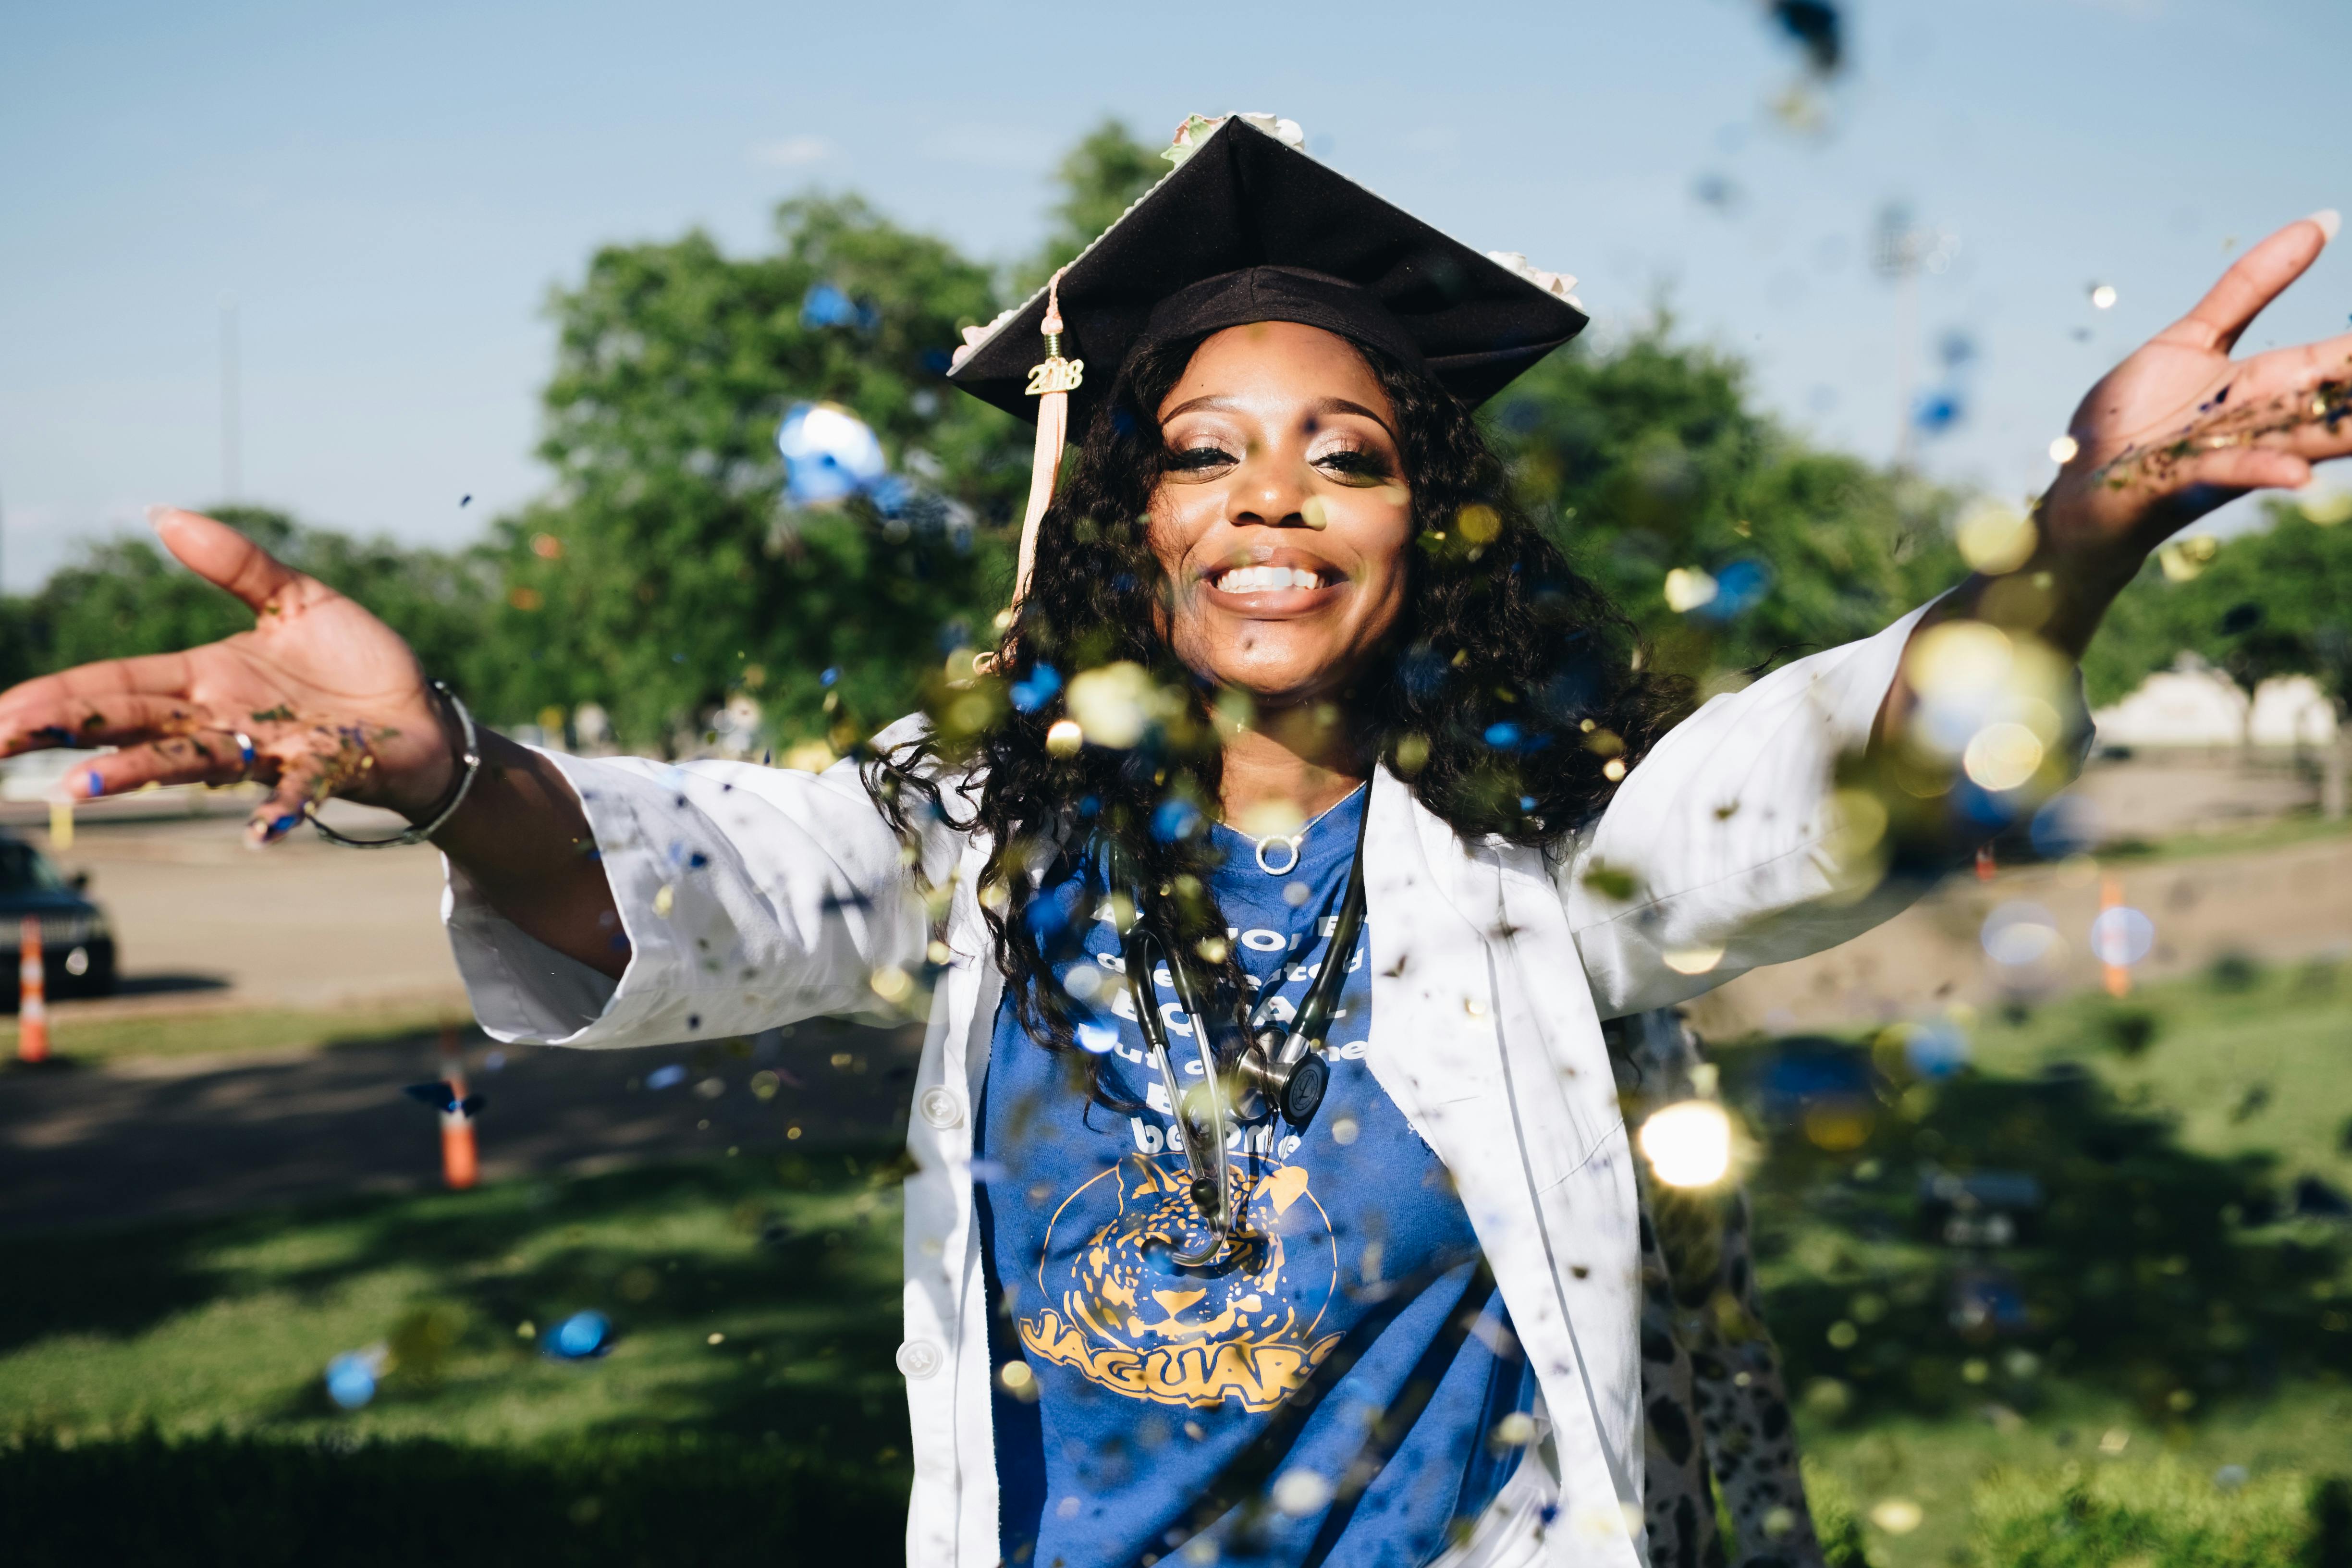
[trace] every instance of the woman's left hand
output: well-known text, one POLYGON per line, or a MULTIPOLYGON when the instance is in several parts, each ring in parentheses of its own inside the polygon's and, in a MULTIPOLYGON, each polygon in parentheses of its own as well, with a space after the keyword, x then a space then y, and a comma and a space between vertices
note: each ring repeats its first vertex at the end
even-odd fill
POLYGON ((2078 447, 2042 501, 2041 565, 2079 578, 2098 608, 2134 574, 2149 552, 2192 520, 2255 488, 2300 488, 2319 461, 2352 454, 2352 334, 2232 361, 2231 352, 2259 312, 2304 273, 2334 237, 2341 220, 2326 211, 2288 226, 2247 251, 2187 315, 2142 346, 2094 386, 2076 410, 2068 430, 2078 447))

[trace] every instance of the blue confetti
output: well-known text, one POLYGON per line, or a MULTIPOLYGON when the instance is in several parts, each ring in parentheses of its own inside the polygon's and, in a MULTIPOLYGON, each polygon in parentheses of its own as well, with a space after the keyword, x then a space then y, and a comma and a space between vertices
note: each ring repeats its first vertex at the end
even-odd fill
POLYGON ((380 1348, 344 1352, 330 1360, 325 1373, 325 1386, 329 1396, 341 1409, 356 1410, 370 1403, 377 1392, 378 1377, 383 1364, 384 1353, 380 1348))
POLYGON ((887 477, 886 457, 873 429, 848 409, 831 403, 793 404, 778 429, 777 445, 786 465, 786 496, 795 506, 813 507, 837 504, 868 489, 887 477))
POLYGON ((645 1084, 648 1089, 660 1090, 673 1087, 683 1081, 687 1075, 687 1068, 681 1065, 672 1064, 658 1068, 646 1076, 645 1084))
POLYGON ((870 304, 857 301, 832 283, 821 282, 813 285, 803 298, 800 318, 802 327, 813 330, 846 326, 869 334, 880 326, 879 311, 870 304))
POLYGON ((1692 612, 1700 618, 1718 622, 1727 622, 1757 607, 1769 593, 1774 579, 1771 567, 1759 558, 1745 557, 1729 563, 1716 572, 1717 595, 1692 612))
POLYGON ((1033 712, 1051 700, 1062 688, 1062 679, 1053 667, 1040 662, 1026 679, 1015 682, 1009 692, 1014 708, 1024 713, 1033 712))
POLYGON ((1968 1064, 1970 1048, 1966 1036, 1948 1019, 1937 1018, 1904 1030, 1903 1047, 1907 1065, 1921 1077, 1934 1081, 1953 1077, 1968 1064))
POLYGON ((1175 797, 1163 802, 1154 812, 1151 829, 1154 837, 1163 842, 1173 842, 1192 837, 1199 832, 1204 821, 1202 812, 1189 801, 1175 797))
POLYGON ((1930 437, 1943 435, 1963 421, 1966 415, 1965 405, 1958 390, 1934 390, 1921 395, 1914 405, 1912 421, 1916 428, 1930 437))
POLYGON ((819 679, 822 687, 829 689, 837 683, 841 673, 837 667, 828 667, 821 672, 819 679))
POLYGON ((1484 733, 1486 745, 1499 750, 1509 750, 1517 746, 1522 734, 1517 725, 1507 721, 1499 721, 1488 727, 1484 733))
POLYGON ((551 1358, 567 1361, 580 1361, 603 1356, 612 1349, 612 1326, 604 1314, 592 1310, 583 1310, 564 1319, 548 1336, 544 1343, 545 1353, 551 1358))

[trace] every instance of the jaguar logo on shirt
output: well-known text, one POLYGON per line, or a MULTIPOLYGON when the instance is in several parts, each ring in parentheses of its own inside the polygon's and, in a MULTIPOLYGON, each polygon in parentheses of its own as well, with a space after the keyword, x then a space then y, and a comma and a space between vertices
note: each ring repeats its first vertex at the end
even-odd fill
POLYGON ((1202 1409, 1232 1402, 1253 1413, 1272 1410, 1304 1382, 1342 1335, 1319 1331, 1339 1282, 1337 1247, 1329 1218, 1310 1192, 1307 1169, 1247 1153, 1235 1155, 1230 1177, 1247 1236, 1212 1266, 1186 1268, 1171 1260, 1174 1248, 1197 1245, 1208 1234, 1181 1173, 1133 1155, 1079 1187, 1053 1215, 1037 1279, 1045 1303, 1018 1321, 1019 1334, 1029 1354, 1068 1366, 1097 1384, 1130 1397, 1202 1409))

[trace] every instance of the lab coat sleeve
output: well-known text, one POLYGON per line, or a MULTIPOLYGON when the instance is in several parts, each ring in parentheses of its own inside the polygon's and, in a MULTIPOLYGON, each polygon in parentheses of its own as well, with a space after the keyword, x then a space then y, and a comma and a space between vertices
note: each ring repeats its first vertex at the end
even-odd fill
MULTIPOLYGON (((641 1046, 725 1037, 825 1014, 875 1010, 874 973, 889 966, 913 972, 922 962, 929 936, 928 910, 913 858, 870 798, 855 763, 844 762, 820 774, 725 761, 673 764, 639 758, 587 759, 548 753, 581 798, 617 908, 616 952, 625 942, 630 960, 617 982, 530 937, 489 905, 457 866, 449 866, 443 910, 458 966, 482 1027, 497 1040, 586 1047, 641 1046)), ((952 861, 944 837, 926 831, 921 861, 942 873, 952 861)))
MULTIPOLYGON (((1716 697, 1666 735, 1627 776, 1606 811, 1552 861, 1553 875, 1602 1016, 1624 1016, 1687 1000, 1749 969, 1819 952, 1877 925, 1915 900, 1930 884, 1918 877, 1880 879, 1833 854, 1835 771, 1839 757, 1865 749, 1924 605, 1873 637, 1792 662, 1738 692, 1716 697)), ((2071 731, 2089 739, 2078 693, 2071 731)))

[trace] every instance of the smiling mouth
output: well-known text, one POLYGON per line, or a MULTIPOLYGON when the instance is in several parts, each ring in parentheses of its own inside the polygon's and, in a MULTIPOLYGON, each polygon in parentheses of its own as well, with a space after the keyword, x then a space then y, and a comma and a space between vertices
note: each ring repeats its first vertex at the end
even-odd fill
POLYGON ((1225 594, 1241 595, 1312 589, 1328 586, 1339 580, 1338 574, 1321 573, 1305 568, 1277 565, 1244 565, 1226 568, 1206 574, 1207 584, 1225 594))

